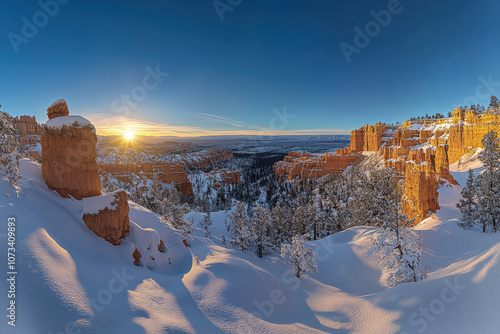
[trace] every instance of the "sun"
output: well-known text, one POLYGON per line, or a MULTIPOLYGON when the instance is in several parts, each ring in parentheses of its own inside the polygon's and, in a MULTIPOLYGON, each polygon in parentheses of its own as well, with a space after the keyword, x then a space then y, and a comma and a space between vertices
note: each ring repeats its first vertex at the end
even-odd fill
POLYGON ((126 130, 123 135, 126 140, 131 141, 134 139, 134 133, 130 130, 126 130))

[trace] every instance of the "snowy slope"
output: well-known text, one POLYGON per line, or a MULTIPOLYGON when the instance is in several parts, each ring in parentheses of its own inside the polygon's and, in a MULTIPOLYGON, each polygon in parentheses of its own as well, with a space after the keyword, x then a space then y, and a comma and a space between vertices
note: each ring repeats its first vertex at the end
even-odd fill
MULTIPOLYGON (((225 212, 213 213, 212 239, 203 238, 203 231, 196 230, 188 248, 182 245, 182 235, 168 226, 150 211, 132 203, 130 215, 132 232, 120 246, 113 246, 89 231, 81 220, 82 202, 62 198, 46 187, 37 164, 24 159, 21 164, 23 176, 18 197, 14 188, 0 180, 0 221, 7 222, 7 217, 14 215, 17 221, 18 273, 18 322, 15 328, 8 326, 4 318, 0 323, 0 333, 224 333, 498 333, 500 318, 496 314, 500 291, 497 281, 500 276, 500 235, 461 230, 456 224, 458 213, 455 207, 461 187, 444 187, 440 189, 440 211, 417 226, 423 241, 423 263, 427 265, 428 278, 422 282, 404 284, 390 289, 380 283, 382 270, 375 255, 367 256, 375 228, 357 227, 308 244, 315 249, 319 272, 298 281, 288 271, 286 265, 277 254, 258 259, 255 255, 224 247, 220 243, 221 234, 226 232, 227 244, 230 239, 224 227, 225 212), (167 248, 166 254, 149 252, 151 269, 133 266, 131 253, 136 245, 147 251, 147 245, 156 243, 160 237, 164 240, 167 248)), ((455 167, 453 175, 460 183, 465 180, 466 171, 455 167)), ((1 279, 2 302, 6 303, 7 282, 1 279)), ((0 234, 0 247, 2 254, 6 254, 5 234, 0 234)), ((191 212, 188 216, 198 222, 204 215, 191 212)), ((0 266, 6 269, 6 256, 2 256, 0 266)))

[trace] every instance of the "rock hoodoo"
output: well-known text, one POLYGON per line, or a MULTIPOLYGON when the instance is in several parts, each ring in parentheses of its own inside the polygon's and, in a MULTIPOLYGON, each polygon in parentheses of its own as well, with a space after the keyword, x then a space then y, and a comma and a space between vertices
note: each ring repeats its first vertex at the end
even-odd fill
MULTIPOLYGON (((97 156, 96 149, 97 138, 94 127, 89 121, 82 117, 78 116, 63 116, 57 117, 50 113, 50 107, 48 114, 51 119, 44 124, 41 138, 42 154, 42 174, 49 188, 56 191, 63 197, 73 197, 77 199, 81 199, 85 197, 96 196, 101 194, 100 178, 96 161, 97 156)), ((62 106, 60 103, 55 106, 62 106)))
POLYGON ((72 197, 83 202, 83 220, 88 228, 98 235, 114 245, 119 245, 130 229, 129 220, 129 207, 125 190, 120 190, 101 196, 101 189, 100 178, 96 161, 97 156, 96 149, 97 138, 94 126, 85 118, 78 116, 69 116, 66 101, 58 100, 48 108, 49 121, 44 124, 41 137, 42 155, 42 175, 50 189, 54 190, 62 197, 72 197))

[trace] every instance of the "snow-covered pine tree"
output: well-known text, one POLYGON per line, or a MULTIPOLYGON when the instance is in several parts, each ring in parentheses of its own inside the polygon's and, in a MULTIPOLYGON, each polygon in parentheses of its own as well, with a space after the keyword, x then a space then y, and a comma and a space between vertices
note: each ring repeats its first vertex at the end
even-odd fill
POLYGON ((299 205, 296 209, 294 213, 293 220, 293 235, 304 235, 308 233, 313 231, 316 218, 316 214, 314 206, 313 206, 308 203, 307 204, 299 205))
POLYGON ((465 187, 461 190, 461 197, 462 197, 456 207, 459 208, 461 213, 461 225, 466 228, 471 228, 476 222, 477 215, 476 190, 476 183, 473 170, 469 169, 467 182, 465 187))
POLYGON ((490 131, 482 138, 482 143, 484 150, 479 154, 479 158, 484 166, 484 171, 476 178, 477 182, 477 194, 478 220, 483 223, 483 232, 486 232, 487 227, 492 227, 495 232, 497 232, 500 219, 500 154, 499 150, 498 137, 496 131, 490 131))
POLYGON ((175 228, 180 230, 187 234, 191 233, 193 229, 193 221, 189 219, 184 218, 184 214, 185 215, 190 212, 190 208, 189 208, 188 204, 184 203, 183 205, 179 205, 174 207, 173 211, 170 216, 171 218, 171 222, 172 224, 175 228))
POLYGON ((272 246, 270 235, 271 229, 271 218, 269 210, 260 206, 255 206, 253 216, 251 220, 251 229, 250 229, 254 244, 257 256, 261 258, 264 254, 268 253, 272 246))
POLYGON ((281 205, 278 201, 276 205, 272 210, 273 244, 277 247, 281 247, 281 244, 285 241, 290 242, 291 240, 292 233, 291 229, 292 225, 291 223, 292 219, 291 214, 289 207, 281 205))
POLYGON ((235 247, 239 248, 243 251, 248 250, 251 246, 251 242, 252 238, 249 227, 249 220, 244 202, 237 201, 235 207, 234 211, 228 214, 230 231, 232 234, 231 244, 235 247))
POLYGON ((147 193, 146 197, 147 207, 154 212, 160 215, 160 216, 164 214, 165 210, 163 203, 163 193, 164 191, 163 186, 156 172, 154 172, 147 193))
POLYGON ((392 178, 391 179, 394 185, 386 184, 393 191, 384 193, 387 203, 384 209, 388 211, 385 217, 386 221, 380 226, 384 229, 374 235, 374 241, 375 245, 371 251, 376 251, 380 252, 382 261, 386 269, 387 278, 386 278, 388 285, 396 285, 407 282, 415 282, 423 279, 425 275, 421 269, 421 245, 420 240, 411 227, 411 222, 406 216, 401 213, 401 202, 402 184, 392 178))
POLYGON ((19 147, 19 143, 17 137, 15 136, 16 132, 13 124, 12 117, 7 113, 0 111, 0 162, 1 168, 4 173, 3 178, 14 186, 17 186, 22 176, 19 169, 19 165, 20 155, 18 147, 19 147))
POLYGON ((397 183, 393 169, 389 168, 382 169, 373 171, 369 174, 359 174, 358 177, 356 190, 354 191, 350 205, 354 223, 356 225, 383 226, 394 219, 397 214, 396 206, 394 204, 397 192, 397 183))
POLYGON ((101 177, 101 182, 102 188, 104 192, 109 193, 119 189, 119 187, 117 185, 118 182, 117 181, 110 173, 104 173, 101 177))
POLYGON ((355 183, 351 181, 349 177, 343 174, 334 174, 323 186, 324 191, 323 194, 323 207, 326 212, 324 215, 326 232, 327 235, 337 232, 349 227, 351 224, 351 211, 349 207, 349 201, 355 183))
POLYGON ((302 277, 305 274, 319 271, 314 260, 315 254, 314 250, 305 246, 306 238, 305 236, 295 235, 292 239, 292 243, 282 245, 281 250, 281 256, 290 266, 290 271, 298 278, 302 277))
POLYGON ((212 225, 211 213, 209 211, 208 214, 207 212, 201 220, 200 219, 199 225, 204 231, 205 237, 211 237, 211 233, 210 233, 209 229, 212 225))

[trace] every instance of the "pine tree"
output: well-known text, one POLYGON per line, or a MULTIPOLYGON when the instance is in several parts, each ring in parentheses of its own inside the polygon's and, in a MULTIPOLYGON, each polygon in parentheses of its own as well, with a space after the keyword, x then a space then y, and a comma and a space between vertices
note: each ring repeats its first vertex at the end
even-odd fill
POLYGON ((19 143, 15 135, 16 131, 13 124, 12 117, 4 112, 0 111, 0 163, 1 169, 4 173, 3 178, 14 186, 17 186, 22 176, 19 169, 19 165, 20 155, 18 147, 19 147, 19 143))
POLYGON ((281 250, 281 256, 288 264, 289 262, 291 272, 298 278, 302 277, 305 274, 319 271, 314 260, 315 254, 314 250, 305 246, 305 237, 297 235, 292 238, 292 243, 288 244, 282 245, 281 250))
POLYGON ((289 207, 283 206, 278 202, 272 211, 273 243, 276 247, 281 247, 281 244, 285 241, 291 241, 292 232, 291 229, 291 219, 292 221, 291 214, 289 207))
POLYGON ((256 253, 258 257, 262 258, 263 254, 268 253, 268 252, 272 246, 270 238, 271 226, 271 218, 269 210, 260 206, 255 207, 253 216, 251 220, 251 231, 253 239, 255 245, 256 253))
POLYGON ((157 173, 153 173, 152 180, 149 188, 147 194, 147 207, 154 212, 160 215, 163 215, 165 211, 162 200, 164 191, 163 186, 159 178, 157 173))
POLYGON ((468 180, 467 178, 466 186, 462 189, 461 194, 462 197, 457 205, 460 210, 462 215, 461 219, 463 227, 470 228, 475 224, 477 215, 476 196, 476 184, 474 175, 473 171, 469 168, 468 180))
MULTIPOLYGON (((421 248, 419 239, 414 233, 410 226, 412 222, 402 213, 401 198, 403 184, 397 182, 391 175, 392 171, 386 171, 377 177, 381 185, 385 184, 388 190, 381 195, 386 199, 383 208, 386 211, 384 217, 384 223, 377 226, 382 226, 383 230, 379 233, 374 235, 375 246, 372 250, 379 250, 388 275, 387 282, 390 285, 395 285, 406 282, 415 282, 423 278, 426 275, 420 270, 421 262, 421 248)), ((384 204, 376 200, 377 203, 384 204)))
POLYGON ((296 235, 302 235, 307 234, 314 225, 316 219, 314 209, 310 204, 305 204, 297 207, 294 214, 293 221, 293 233, 296 235))
POLYGON ((324 199, 322 204, 325 211, 324 217, 326 232, 328 234, 334 233, 342 230, 350 226, 352 220, 351 217, 351 212, 349 206, 349 200, 350 200, 354 184, 349 178, 342 174, 335 174, 324 185, 324 191, 323 195, 324 199))
POLYGON ((190 210, 189 206, 185 203, 185 204, 179 206, 175 206, 172 213, 171 214, 171 222, 172 224, 175 228, 180 230, 187 234, 190 234, 193 230, 193 220, 184 218, 184 214, 185 215, 190 212, 190 210))
POLYGON ((380 226, 385 227, 388 222, 393 221, 397 214, 395 203, 397 199, 398 183, 395 178, 394 170, 388 168, 373 171, 369 174, 357 174, 356 179, 357 186, 352 196, 352 200, 350 206, 354 224, 359 225, 380 226))
POLYGON ((212 225, 211 213, 209 211, 208 213, 204 215, 203 219, 199 222, 199 226, 204 230, 205 237, 211 237, 211 233, 210 233, 209 229, 212 225))
POLYGON ((486 148, 480 153, 479 158, 484 166, 484 172, 477 176, 477 194, 478 220, 483 223, 483 232, 485 232, 490 225, 496 233, 497 231, 500 218, 500 154, 498 150, 498 144, 497 133, 494 131, 490 131, 482 138, 482 145, 486 148))
POLYGON ((230 222, 229 225, 232 236, 231 242, 234 247, 239 247, 243 251, 248 250, 251 246, 251 236, 249 226, 249 220, 245 206, 244 202, 237 201, 235 207, 234 211, 229 214, 228 217, 230 222))
POLYGON ((489 107, 496 109, 497 108, 500 106, 500 100, 495 96, 491 96, 489 107))

